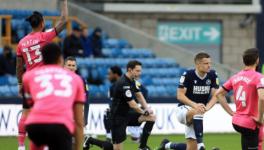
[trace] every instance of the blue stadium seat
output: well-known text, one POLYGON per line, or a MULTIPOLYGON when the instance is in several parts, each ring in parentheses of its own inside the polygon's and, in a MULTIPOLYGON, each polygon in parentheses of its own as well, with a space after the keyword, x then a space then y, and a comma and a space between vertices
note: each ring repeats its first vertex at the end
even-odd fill
POLYGON ((0 76, 0 85, 8 85, 8 77, 6 76, 0 76))
POLYGON ((78 69, 80 75, 85 79, 87 79, 89 77, 89 73, 87 68, 85 67, 79 67, 79 71, 78 69))

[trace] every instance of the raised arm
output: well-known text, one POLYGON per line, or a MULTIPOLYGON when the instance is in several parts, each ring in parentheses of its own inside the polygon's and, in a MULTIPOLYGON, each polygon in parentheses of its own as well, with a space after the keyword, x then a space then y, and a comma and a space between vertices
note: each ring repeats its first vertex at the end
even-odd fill
POLYGON ((61 14, 60 19, 55 27, 56 30, 58 34, 64 29, 65 29, 66 23, 67 23, 68 15, 68 6, 67 2, 68 4, 67 0, 63 0, 63 3, 61 9, 61 14))
POLYGON ((16 74, 18 82, 19 88, 19 95, 22 96, 22 76, 24 72, 24 61, 22 57, 20 56, 16 58, 16 74))

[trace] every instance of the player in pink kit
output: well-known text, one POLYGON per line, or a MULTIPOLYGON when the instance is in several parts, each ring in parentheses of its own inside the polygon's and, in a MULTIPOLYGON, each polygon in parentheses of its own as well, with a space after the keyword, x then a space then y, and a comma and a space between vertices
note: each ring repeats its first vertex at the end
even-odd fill
MULTIPOLYGON (((68 14, 67 1, 68 0, 64 0, 63 6, 62 8, 61 17, 57 24, 55 28, 51 29, 47 32, 43 32, 45 28, 45 22, 43 17, 41 13, 34 11, 33 14, 26 19, 31 25, 32 27, 32 32, 30 33, 22 39, 20 41, 17 48, 17 63, 16 68, 17 76, 19 87, 19 93, 21 96, 22 90, 22 76, 25 71, 24 68, 24 64, 26 64, 26 71, 28 71, 36 67, 43 65, 41 50, 42 52, 42 47, 53 40, 56 36, 58 34, 65 28, 66 23, 68 14)), ((18 140, 19 146, 18 150, 24 150, 25 148, 24 143, 26 135, 24 125, 25 119, 27 115, 28 111, 28 107, 24 104, 23 105, 23 110, 21 118, 19 122, 18 128, 19 132, 18 140)))
POLYGON ((78 75, 62 67, 63 63, 63 57, 60 48, 55 44, 51 43, 42 48, 42 52, 44 65, 42 66, 26 72, 23 77, 23 86, 27 104, 32 107, 26 120, 26 130, 30 139, 38 146, 47 145, 50 150, 72 150, 72 135, 75 134, 75 140, 74 150, 82 150, 83 134, 83 104, 85 101, 85 95, 83 81, 78 75))
POLYGON ((224 108, 229 114, 233 115, 232 121, 234 129, 241 134, 242 150, 262 150, 263 132, 263 125, 264 103, 264 76, 261 74, 255 71, 257 66, 259 62, 259 54, 257 49, 253 48, 254 49, 249 49, 244 52, 243 57, 243 61, 245 66, 243 70, 231 77, 216 93, 216 95, 220 102, 227 103, 225 97, 226 93, 233 89, 234 93, 234 96, 236 108, 236 112, 233 112, 230 107, 226 104, 224 108))

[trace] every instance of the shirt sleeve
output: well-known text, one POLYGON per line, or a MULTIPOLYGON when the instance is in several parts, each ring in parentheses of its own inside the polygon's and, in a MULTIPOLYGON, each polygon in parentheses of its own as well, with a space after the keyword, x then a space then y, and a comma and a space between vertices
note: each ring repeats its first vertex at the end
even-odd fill
POLYGON ((186 72, 184 72, 180 78, 179 83, 178 89, 179 88, 187 88, 189 85, 188 77, 188 73, 186 72))
POLYGON ((233 88, 232 82, 232 78, 229 79, 229 80, 224 83, 222 87, 224 87, 222 88, 228 92, 232 90, 233 88))
POLYGON ((264 76, 261 76, 258 81, 257 85, 257 89, 262 88, 264 88, 264 76))
POLYGON ((141 83, 139 81, 135 80, 133 86, 134 89, 133 89, 135 93, 140 92, 141 92, 141 83))
POLYGON ((18 45, 17 48, 16 55, 19 57, 23 56, 22 55, 22 51, 20 45, 18 45))
POLYGON ((219 79, 217 73, 214 71, 212 75, 213 76, 212 81, 212 88, 218 89, 219 87, 219 79))
POLYGON ((78 76, 77 75, 77 80, 76 80, 78 84, 77 85, 77 90, 75 99, 75 103, 84 103, 86 99, 85 98, 85 92, 83 80, 78 76))
POLYGON ((123 97, 126 102, 128 102, 132 100, 133 100, 133 93, 132 95, 133 89, 132 90, 129 84, 124 84, 122 85, 121 86, 122 89, 121 90, 123 97))
POLYGON ((57 35, 56 29, 55 28, 51 28, 53 29, 50 29, 44 32, 42 32, 42 35, 45 41, 47 41, 51 42, 57 35))

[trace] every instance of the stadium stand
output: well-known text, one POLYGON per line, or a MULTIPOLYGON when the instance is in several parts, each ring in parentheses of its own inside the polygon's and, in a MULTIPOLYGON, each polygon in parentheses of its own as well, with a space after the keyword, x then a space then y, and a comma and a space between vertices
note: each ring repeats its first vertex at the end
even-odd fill
MULTIPOLYGON (((97 85, 90 85, 90 89, 91 97, 107 97, 107 93, 110 83, 106 80, 107 70, 110 66, 117 65, 121 66, 125 72, 125 67, 127 62, 132 59, 136 59, 142 62, 144 68, 142 76, 141 81, 147 88, 149 92, 152 97, 175 97, 176 93, 176 87, 178 84, 179 77, 185 69, 180 67, 173 59, 157 58, 155 54, 149 49, 145 48, 135 48, 125 39, 117 39, 108 37, 107 33, 103 33, 103 53, 105 56, 105 58, 78 58, 79 72, 81 76, 87 79, 91 76, 98 78, 103 81, 103 84, 97 85)), ((25 10, 0 10, 1 15, 12 15, 11 25, 12 33, 17 33, 17 37, 16 42, 30 32, 30 27, 23 19, 31 13, 31 11, 25 10)), ((17 85, 17 81, 15 76, 0 76, 0 97, 7 97, 11 96, 13 97, 17 96, 18 92, 17 85)), ((46 16, 58 16, 58 12, 43 10, 42 13, 46 16)), ((51 27, 53 22, 50 20, 45 21, 47 29, 51 27)), ((63 38, 66 36, 66 32, 64 32, 58 37, 63 38)), ((77 22, 74 22, 70 25, 75 26, 77 22)), ((87 32, 91 33, 92 29, 87 32)), ((0 50, 1 53, 1 47, 0 50)))

